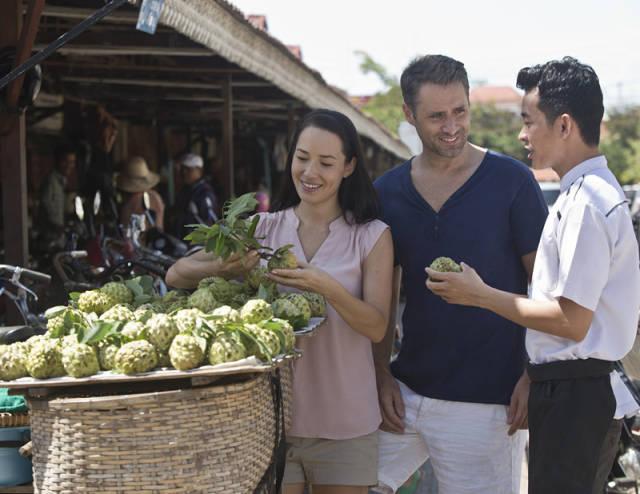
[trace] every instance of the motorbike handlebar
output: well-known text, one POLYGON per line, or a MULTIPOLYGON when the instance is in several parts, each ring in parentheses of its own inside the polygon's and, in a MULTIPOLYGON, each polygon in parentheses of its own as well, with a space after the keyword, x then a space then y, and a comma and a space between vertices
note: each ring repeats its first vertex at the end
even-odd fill
POLYGON ((36 281, 47 283, 51 283, 51 277, 50 275, 28 269, 10 265, 0 264, 0 273, 5 273, 13 275, 19 274, 19 276, 24 276, 36 281))

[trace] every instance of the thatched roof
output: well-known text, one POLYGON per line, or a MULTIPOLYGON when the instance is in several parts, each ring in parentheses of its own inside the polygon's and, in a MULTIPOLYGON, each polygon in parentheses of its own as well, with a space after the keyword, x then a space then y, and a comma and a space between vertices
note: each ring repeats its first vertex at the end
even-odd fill
POLYGON ((329 108, 342 112, 351 118, 361 134, 368 137, 390 152, 399 157, 408 157, 411 153, 402 142, 395 138, 376 121, 366 116, 354 107, 346 98, 327 84, 318 72, 314 71, 293 55, 285 45, 265 32, 253 26, 240 11, 224 0, 165 0, 164 7, 160 22, 171 27, 189 38, 209 48, 226 59, 272 83, 283 91, 313 108, 329 108))

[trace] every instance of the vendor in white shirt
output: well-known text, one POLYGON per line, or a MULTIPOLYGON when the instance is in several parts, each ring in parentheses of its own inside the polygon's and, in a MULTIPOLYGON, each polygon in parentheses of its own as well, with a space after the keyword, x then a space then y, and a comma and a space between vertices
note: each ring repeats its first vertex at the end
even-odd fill
POLYGON ((528 328, 526 345, 530 361, 527 371, 531 382, 528 407, 530 439, 529 494, 577 494, 602 493, 617 447, 622 417, 638 410, 637 405, 613 368, 613 363, 626 355, 632 347, 636 333, 640 306, 640 276, 638 248, 624 194, 598 148, 603 111, 602 94, 598 79, 593 69, 568 56, 561 60, 522 69, 518 75, 517 86, 525 91, 522 105, 523 127, 519 137, 527 149, 534 168, 552 167, 561 178, 561 194, 548 216, 537 252, 529 299, 492 288, 484 283, 473 269, 462 262, 463 273, 439 273, 428 269, 427 287, 448 302, 487 309, 528 328))

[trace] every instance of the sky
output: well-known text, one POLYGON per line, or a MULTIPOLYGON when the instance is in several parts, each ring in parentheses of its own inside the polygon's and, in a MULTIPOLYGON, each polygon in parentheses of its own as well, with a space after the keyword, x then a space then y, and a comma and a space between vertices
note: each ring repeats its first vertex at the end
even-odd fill
POLYGON ((415 56, 429 53, 449 55, 465 63, 472 86, 480 83, 515 86, 515 77, 520 68, 569 55, 593 66, 599 76, 608 110, 618 105, 640 104, 640 0, 539 0, 533 1, 479 0, 393 0, 389 2, 376 2, 357 0, 229 0, 245 14, 266 14, 270 34, 287 44, 301 45, 304 63, 320 72, 326 81, 355 95, 373 94, 383 88, 375 74, 363 75, 359 68, 360 58, 355 51, 364 51, 398 78, 404 68, 415 56))

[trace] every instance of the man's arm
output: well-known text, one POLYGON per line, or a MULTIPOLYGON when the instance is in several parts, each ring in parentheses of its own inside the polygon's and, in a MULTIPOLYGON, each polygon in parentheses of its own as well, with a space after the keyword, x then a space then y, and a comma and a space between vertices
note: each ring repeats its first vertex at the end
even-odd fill
POLYGON ((573 207, 565 210, 561 221, 556 228, 558 262, 556 286, 550 294, 553 300, 530 300, 522 296, 502 291, 486 285, 473 268, 463 264, 463 273, 439 273, 426 268, 429 278, 426 286, 449 303, 473 306, 487 309, 522 326, 556 336, 570 339, 578 342, 584 339, 591 325, 593 314, 608 278, 613 245, 606 228, 606 217, 591 204, 576 203, 573 207))
POLYGON ((396 324, 400 289, 402 270, 400 266, 396 266, 393 273, 391 306, 389 314, 387 329, 385 336, 382 341, 373 345, 373 352, 380 405, 383 419, 381 429, 392 432, 400 433, 404 432, 404 406, 399 387, 391 372, 389 367, 396 330, 396 324))
POLYGON ((381 342, 373 344, 373 351, 374 361, 376 368, 380 367, 388 370, 394 342, 396 330, 396 324, 401 280, 402 268, 399 266, 395 266, 393 271, 392 284, 391 301, 387 329, 384 337, 381 342))
POLYGON ((483 308, 491 311, 522 326, 557 336, 566 338, 576 341, 582 341, 586 335, 593 317, 594 312, 564 297, 560 297, 556 300, 548 301, 531 300, 524 296, 510 293, 490 287, 484 283, 474 269, 462 263, 463 273, 440 273, 426 268, 428 274, 427 287, 446 301, 450 303, 472 306, 483 308))
MULTIPOLYGON (((508 435, 512 435, 519 429, 526 429, 528 426, 528 402, 530 383, 529 378, 525 369, 515 386, 510 398, 510 403, 507 410, 507 423, 509 426, 508 435)), ((531 283, 536 254, 536 250, 521 257, 522 264, 527 274, 529 282, 531 283)))

